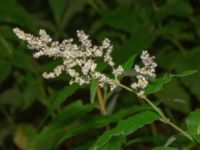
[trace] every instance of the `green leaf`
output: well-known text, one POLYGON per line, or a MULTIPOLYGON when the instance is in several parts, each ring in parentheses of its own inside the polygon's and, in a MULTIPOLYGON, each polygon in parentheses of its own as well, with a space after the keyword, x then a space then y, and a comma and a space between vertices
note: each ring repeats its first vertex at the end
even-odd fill
POLYGON ((57 125, 59 123, 60 125, 60 120, 63 125, 63 122, 67 122, 71 119, 76 119, 75 117, 79 115, 80 115, 79 117, 93 110, 94 109, 94 105, 91 104, 83 105, 81 101, 77 100, 79 101, 74 102, 66 107, 62 109, 62 111, 56 115, 55 119, 52 121, 51 125, 57 125))
POLYGON ((172 136, 167 139, 164 145, 165 146, 169 146, 170 145, 178 139, 176 137, 172 135, 172 136))
POLYGON ((139 18, 138 17, 135 11, 134 11, 129 7, 118 7, 118 9, 116 9, 113 11, 101 11, 101 13, 103 20, 104 23, 109 25, 113 28, 129 32, 133 30, 133 26, 134 27, 140 24, 139 18))
POLYGON ((0 88, 2 84, 6 79, 7 79, 10 73, 12 68, 11 63, 5 60, 2 60, 1 58, 0 63, 0 70, 2 70, 0 74, 0 88))
POLYGON ((0 11, 0 21, 4 23, 12 23, 14 25, 19 25, 27 28, 31 30, 35 29, 36 28, 36 24, 34 20, 29 15, 15 0, 1 0, 0 11), (8 8, 12 8, 13 9, 8 9, 8 8))
POLYGON ((64 29, 64 27, 68 24, 70 20, 73 16, 81 11, 84 7, 87 2, 88 1, 80 0, 68 0, 68 3, 67 8, 64 13, 62 20, 62 24, 61 25, 62 29, 64 29))
POLYGON ((166 74, 166 75, 163 76, 163 77, 156 79, 153 83, 149 84, 146 90, 146 94, 149 94, 157 92, 163 87, 163 85, 171 81, 172 77, 171 76, 166 74))
POLYGON ((51 122, 36 138, 34 142, 38 142, 53 136, 57 134, 59 132, 65 132, 65 128, 66 126, 71 124, 72 122, 73 121, 88 113, 94 109, 94 106, 90 104, 85 106, 79 101, 77 101, 73 103, 62 109, 62 110, 59 114, 55 116, 54 120, 52 121, 51 122))
MULTIPOLYGON (((40 84, 38 79, 37 81, 37 78, 32 77, 34 76, 26 75, 28 76, 24 76, 25 83, 24 84, 26 84, 27 85, 24 85, 23 90, 24 101, 23 104, 23 110, 28 108, 32 106, 33 102, 40 96, 40 92, 39 90, 41 85, 40 84)), ((23 86, 23 82, 22 84, 23 86)))
POLYGON ((102 148, 99 148, 99 150, 121 150, 121 146, 124 141, 125 141, 125 137, 123 136, 114 136, 116 137, 112 137, 102 148))
POLYGON ((167 139, 166 136, 162 135, 153 136, 151 135, 144 135, 142 136, 138 136, 129 140, 129 138, 126 142, 126 145, 130 145, 129 146, 133 145, 137 145, 137 144, 142 142, 145 143, 150 143, 161 144, 159 143, 163 144, 167 139))
POLYGON ((85 143, 80 145, 80 144, 76 147, 72 149, 75 150, 90 150, 90 148, 94 141, 93 139, 89 139, 91 140, 86 140, 86 142, 85 143))
POLYGON ((183 77, 191 75, 197 72, 197 70, 187 70, 189 71, 185 71, 181 73, 175 74, 166 74, 162 77, 155 80, 155 81, 148 85, 147 89, 146 90, 146 94, 150 94, 160 91, 161 89, 164 85, 164 84, 168 83, 173 79, 171 78, 178 77, 183 77))
POLYGON ((79 87, 75 84, 71 85, 70 85, 59 91, 55 98, 55 100, 54 98, 51 104, 50 103, 49 110, 50 112, 59 107, 67 98, 68 97, 72 95, 72 94, 76 92, 76 91, 79 87))
POLYGON ((180 80, 182 84, 190 90, 193 95, 197 97, 197 101, 198 99, 200 102, 200 90, 199 86, 200 76, 199 70, 200 72, 200 60, 199 62, 200 54, 200 47, 197 47, 189 52, 187 55, 183 57, 180 56, 176 58, 177 61, 175 67, 174 65, 174 70, 175 68, 176 72, 181 72, 185 70, 192 70, 190 69, 198 70, 198 73, 196 73, 188 77, 182 78, 180 80))
POLYGON ((69 20, 73 15, 81 10, 86 2, 87 1, 77 0, 48 0, 49 4, 54 16, 55 21, 57 25, 58 26, 63 29, 68 22, 69 20))
POLYGON ((28 72, 36 73, 37 69, 37 65, 35 64, 35 60, 31 57, 30 53, 26 53, 21 50, 23 49, 19 49, 14 52, 13 63, 14 66, 20 69, 22 69, 28 72))
POLYGON ((173 77, 182 77, 189 76, 193 74, 198 72, 198 70, 188 70, 181 73, 175 74, 170 75, 173 77))
POLYGON ((13 52, 14 47, 12 43, 10 42, 9 41, 7 38, 3 37, 2 38, 0 34, 0 59, 6 59, 11 62, 9 63, 13 62, 11 60, 13 52))
POLYGON ((97 80, 93 80, 91 83, 90 88, 90 102, 93 103, 94 103, 95 98, 96 94, 96 90, 98 83, 98 81, 97 80))
POLYGON ((3 24, 0 28, 0 32, 2 37, 6 39, 12 40, 16 40, 16 34, 15 36, 12 29, 13 28, 5 25, 4 27, 3 24))
MULTIPOLYGON (((169 21, 169 22, 160 28, 159 32, 162 36, 168 40, 175 41, 177 40, 178 41, 180 40, 189 41, 191 42, 195 40, 195 35, 193 33, 185 31, 190 26, 188 22, 186 24, 186 22, 174 19, 170 20, 169 21)), ((174 51, 167 49, 172 52, 174 51)), ((173 57, 172 59, 174 59, 173 57)))
POLYGON ((8 89, 7 89, 2 92, 0 96, 0 106, 6 107, 7 106, 11 106, 9 107, 13 110, 11 111, 14 111, 21 108, 23 105, 23 95, 19 88, 15 87, 12 88, 8 89))
POLYGON ((136 28, 136 30, 132 33, 131 37, 126 40, 123 44, 119 45, 113 53, 114 59, 115 57, 116 62, 121 64, 127 60, 131 56, 138 53, 141 53, 142 50, 148 48, 146 47, 151 47, 151 46, 157 38, 158 35, 154 28, 150 23, 147 28, 145 25, 141 25, 141 23, 140 22, 140 26, 136 28), (146 36, 143 36, 144 35, 146 36))
POLYGON ((57 24, 60 24, 61 22, 62 16, 66 7, 66 6, 68 2, 68 0, 48 0, 49 4, 54 16, 54 18, 57 24))
POLYGON ((186 117, 186 122, 188 130, 189 133, 193 136, 196 141, 200 144, 200 116, 199 118, 200 114, 200 109, 196 109, 195 111, 191 112, 187 118, 186 117))
POLYGON ((173 109, 174 110, 187 114, 190 112, 191 108, 190 101, 190 97, 186 90, 181 86, 179 81, 177 79, 173 79, 170 83, 166 84, 159 92, 155 93, 156 97, 161 100, 164 104, 164 105, 173 109), (177 107, 178 106, 180 107, 177 107))
POLYGON ((148 124, 160 118, 158 114, 154 112, 150 111, 146 111, 141 113, 140 113, 130 117, 126 119, 119 122, 116 127, 105 132, 98 138, 95 144, 93 149, 95 149, 97 150, 106 144, 112 137, 121 136, 126 136, 132 133, 139 128, 143 127, 146 124, 148 124))
POLYGON ((156 147, 151 150, 179 150, 177 148, 167 147, 166 147, 158 146, 160 147, 156 147))
POLYGON ((134 63, 135 59, 137 55, 134 54, 134 55, 129 58, 122 66, 125 72, 129 71, 132 67, 134 63))
POLYGON ((181 22, 177 20, 173 19, 171 20, 169 20, 169 21, 166 25, 161 27, 159 30, 159 32, 163 35, 168 35, 177 36, 175 35, 180 34, 184 33, 182 31, 187 29, 189 25, 185 22, 181 22))
POLYGON ((73 126, 71 126, 70 130, 69 128, 69 132, 66 132, 63 136, 58 143, 58 145, 65 140, 73 136, 86 132, 91 131, 93 129, 103 127, 111 123, 121 119, 124 117, 129 115, 136 111, 138 111, 142 108, 137 106, 135 108, 135 106, 130 108, 121 110, 112 115, 106 116, 90 116, 86 118, 83 118, 81 122, 80 123, 73 126), (81 123, 81 127, 80 125, 81 123), (86 120, 88 121, 85 121, 86 120))
POLYGON ((154 17, 152 18, 156 21, 160 21, 171 15, 181 17, 188 17, 192 15, 193 14, 193 10, 189 3, 183 0, 169 0, 166 2, 168 3, 160 7, 159 8, 157 12, 156 12, 154 17))

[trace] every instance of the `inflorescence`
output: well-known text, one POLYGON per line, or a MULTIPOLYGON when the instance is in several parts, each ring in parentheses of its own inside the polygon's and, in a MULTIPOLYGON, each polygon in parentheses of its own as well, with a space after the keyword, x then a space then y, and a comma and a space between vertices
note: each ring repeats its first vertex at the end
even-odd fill
MULTIPOLYGON (((47 79, 59 76, 62 72, 66 72, 71 78, 69 84, 78 83, 79 85, 88 84, 94 79, 98 80, 100 86, 103 87, 106 85, 109 85, 111 90, 115 89, 118 85, 119 81, 118 79, 124 72, 122 65, 116 66, 111 56, 113 48, 108 38, 105 38, 100 46, 93 45, 88 35, 83 32, 78 30, 77 33, 78 40, 80 41, 80 45, 74 44, 72 39, 65 39, 60 43, 57 41, 52 41, 52 38, 47 34, 45 30, 39 30, 39 36, 35 36, 26 33, 18 28, 14 28, 13 31, 18 37, 20 39, 28 43, 28 48, 37 50, 33 53, 33 57, 38 58, 42 56, 46 56, 51 57, 55 59, 61 58, 63 61, 63 63, 54 68, 52 72, 44 72, 42 76, 47 79), (101 59, 111 67, 113 77, 111 78, 101 72, 97 70, 97 59, 101 59)), ((143 51, 141 58, 144 65, 142 68, 137 65, 136 64, 134 68, 137 74, 136 77, 138 80, 137 82, 132 84, 131 87, 132 89, 137 90, 137 93, 144 94, 144 91, 148 84, 150 78, 156 78, 155 69, 157 65, 154 61, 154 57, 150 57, 149 53, 147 51, 143 51)))
POLYGON ((143 51, 140 57, 144 66, 145 67, 141 67, 137 65, 134 66, 134 70, 135 70, 137 74, 136 73, 137 82, 131 84, 131 88, 135 89, 136 90, 137 90, 138 95, 143 95, 145 91, 144 91, 147 86, 148 86, 150 78, 151 79, 152 77, 152 79, 156 77, 155 70, 155 69, 157 66, 157 65, 154 61, 155 57, 153 55, 151 58, 148 52, 149 51, 143 51))

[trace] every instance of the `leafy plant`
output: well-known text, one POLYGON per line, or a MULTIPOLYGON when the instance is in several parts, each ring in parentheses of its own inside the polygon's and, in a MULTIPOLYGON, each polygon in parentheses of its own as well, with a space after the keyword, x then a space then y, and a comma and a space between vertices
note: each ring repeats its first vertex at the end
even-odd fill
MULTIPOLYGON (((96 1, 92 0, 83 1, 79 0, 50 0, 42 1, 34 0, 30 1, 18 0, 1 0, 0 5, 0 88, 0 149, 5 150, 17 149, 24 150, 50 150, 55 149, 90 150, 130 150, 134 149, 143 150, 173 150, 177 149, 184 150, 196 150, 200 148, 199 128, 199 108, 200 90, 199 86, 200 78, 200 63, 199 58, 200 54, 199 43, 200 32, 199 27, 199 1, 173 0, 162 1, 146 0, 135 1, 127 0, 96 1), (110 90, 111 84, 100 85, 99 78, 89 80, 89 84, 83 85, 74 84, 69 85, 71 78, 63 72, 59 77, 50 80, 46 80, 41 77, 42 72, 49 72, 57 66, 62 64, 62 60, 56 59, 50 61, 44 57, 37 61, 31 57, 32 50, 28 52, 24 43, 18 40, 12 31, 15 26, 34 35, 42 28, 52 35, 56 42, 74 36, 77 30, 83 30, 91 36, 92 44, 99 45, 105 37, 109 38, 113 46, 112 60, 116 65, 108 67, 101 57, 96 58, 97 71, 105 75, 114 85, 115 90, 110 90), (136 88, 136 84, 130 87, 131 83, 137 83, 138 78, 142 80, 135 68, 135 65, 142 66, 139 56, 145 48, 149 53, 154 56, 158 66, 156 70, 157 77, 152 76, 147 79, 148 84, 144 89, 136 88), (119 71, 123 69, 123 73, 116 76, 113 73, 115 69, 119 71)), ((74 68, 79 72, 82 68, 74 68)), ((77 43, 76 37, 73 43, 77 43)))

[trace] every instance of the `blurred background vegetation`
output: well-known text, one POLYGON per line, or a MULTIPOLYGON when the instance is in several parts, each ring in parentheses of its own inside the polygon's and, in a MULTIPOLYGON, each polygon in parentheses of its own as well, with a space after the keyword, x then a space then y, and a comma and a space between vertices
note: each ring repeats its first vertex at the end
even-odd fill
MULTIPOLYGON (((96 104, 94 109, 90 104, 90 87, 86 86, 68 85, 69 78, 64 75, 53 80, 44 80, 41 76, 42 72, 50 70, 60 61, 51 61, 47 58, 36 60, 32 58, 30 49, 28 51, 25 44, 16 38, 12 31, 13 27, 19 27, 27 32, 37 35, 39 28, 45 29, 55 40, 60 40, 71 37, 75 38, 76 30, 80 29, 88 33, 96 44, 100 43, 104 37, 110 38, 114 46, 113 56, 117 64, 123 64, 131 55, 138 54, 144 49, 148 49, 150 53, 156 56, 156 60, 159 65, 158 72, 161 76, 164 72, 177 73, 191 69, 196 69, 200 71, 200 1, 196 0, 83 0, 1 0, 0 3, 0 150, 24 150, 31 141, 38 141, 28 147, 28 150, 52 150, 56 149, 77 150, 86 150, 105 129, 108 124, 115 125, 115 122, 142 110, 147 109, 146 104, 138 104, 137 100, 133 95, 121 90, 111 94, 107 104, 108 116, 101 116, 96 104), (48 130, 43 129, 48 126, 48 130)), ((184 119, 191 111, 200 106, 200 73, 195 74, 181 79, 174 79, 158 92, 152 95, 153 100, 161 106, 172 121, 184 128, 185 124, 184 119)), ((171 128, 156 122, 155 124, 140 129, 132 135, 128 136, 124 145, 124 150, 131 150, 135 149, 148 150, 153 147, 158 145, 162 145, 175 132, 171 128)), ((182 139, 174 145, 180 149, 189 145, 191 149, 197 150, 199 148, 187 143, 182 139)), ((127 76, 124 82, 130 84, 131 79, 127 76)))

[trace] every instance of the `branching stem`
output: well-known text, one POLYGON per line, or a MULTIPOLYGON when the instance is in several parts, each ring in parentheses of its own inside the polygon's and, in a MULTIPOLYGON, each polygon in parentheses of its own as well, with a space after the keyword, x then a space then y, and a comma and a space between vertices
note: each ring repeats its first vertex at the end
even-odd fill
MULTIPOLYGON (((140 96, 142 95, 138 96, 140 98, 146 101, 153 109, 154 110, 159 114, 161 118, 160 121, 161 121, 166 124, 167 124, 173 128, 178 131, 187 138, 193 142, 194 142, 194 139, 186 132, 170 121, 170 119, 166 117, 161 109, 159 108, 144 95, 140 96)), ((117 83, 119 86, 127 90, 128 91, 133 93, 136 94, 136 92, 130 88, 120 83, 117 83)))

